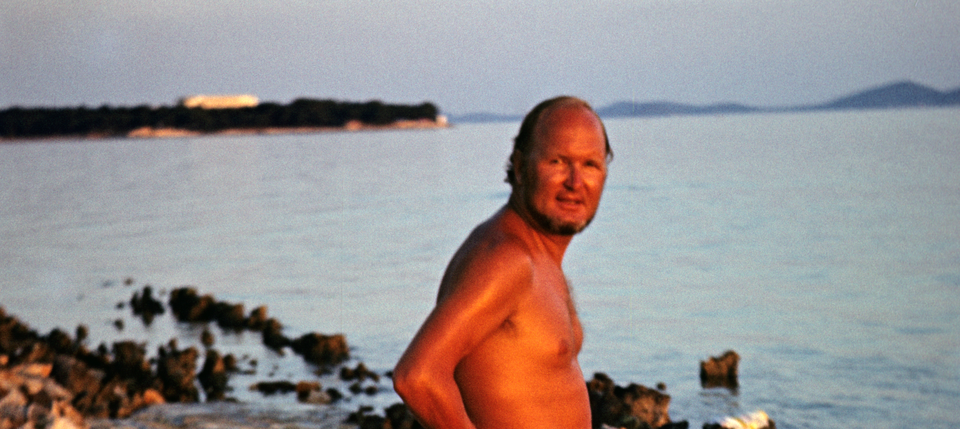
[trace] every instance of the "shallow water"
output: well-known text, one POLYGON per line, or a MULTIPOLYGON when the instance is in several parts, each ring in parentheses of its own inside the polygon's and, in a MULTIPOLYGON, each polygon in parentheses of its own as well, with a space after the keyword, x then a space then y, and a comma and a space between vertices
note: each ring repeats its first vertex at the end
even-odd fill
POLYGON ((176 429, 197 428, 212 429, 221 428, 244 429, 269 429, 282 427, 288 429, 337 429, 355 427, 342 423, 347 417, 342 410, 332 407, 302 406, 287 405, 283 407, 253 403, 210 403, 208 404, 169 404, 149 408, 137 413, 129 418, 114 420, 105 419, 88 421, 92 429, 176 429))
MULTIPOLYGON (((960 109, 915 110, 608 120, 607 125, 616 156, 597 219, 570 247, 564 266, 574 289, 586 336, 581 362, 585 373, 606 372, 618 383, 667 384, 673 420, 689 420, 695 427, 714 417, 764 410, 782 427, 956 427, 960 420, 953 407, 960 402, 960 143, 960 109), (742 356, 738 391, 700 388, 697 362, 732 348, 742 356)), ((199 344, 199 327, 174 324, 166 314, 147 327, 116 305, 146 283, 161 291, 188 284, 225 301, 267 306, 293 336, 309 332, 345 332, 355 359, 382 373, 390 369, 430 309, 444 264, 472 227, 504 204, 509 191, 501 172, 517 124, 462 125, 443 130, 145 140, 55 141, 0 145, 0 304, 41 332, 87 323, 94 342, 133 338, 154 346, 179 336, 181 345, 199 344), (117 317, 125 320, 123 332, 112 325, 117 317), (128 276, 136 286, 122 286, 128 276)), ((262 379, 317 379, 311 368, 289 353, 282 357, 260 348, 258 335, 224 333, 214 327, 218 349, 257 359, 256 374, 233 379, 234 395, 245 402, 297 408, 291 397, 263 398, 245 388, 262 379)), ((385 407, 398 399, 390 392, 349 399, 347 409, 363 402, 385 407)))

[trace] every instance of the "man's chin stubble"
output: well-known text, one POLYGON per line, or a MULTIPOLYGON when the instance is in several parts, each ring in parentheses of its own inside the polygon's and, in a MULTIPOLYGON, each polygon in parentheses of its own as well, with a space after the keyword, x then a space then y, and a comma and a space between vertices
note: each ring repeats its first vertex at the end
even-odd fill
POLYGON ((533 218, 542 229, 553 234, 567 236, 573 236, 583 231, 592 221, 593 217, 582 223, 563 222, 552 218, 535 210, 531 210, 531 215, 533 218))

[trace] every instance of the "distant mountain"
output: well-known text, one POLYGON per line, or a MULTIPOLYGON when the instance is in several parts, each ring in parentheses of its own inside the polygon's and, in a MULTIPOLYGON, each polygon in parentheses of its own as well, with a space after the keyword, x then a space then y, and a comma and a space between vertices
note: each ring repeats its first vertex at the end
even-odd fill
POLYGON ((522 120, 523 116, 521 115, 506 115, 483 112, 485 113, 472 113, 460 115, 448 115, 448 121, 455 123, 472 123, 495 122, 518 122, 522 120))
POLYGON ((960 104, 960 88, 950 92, 943 92, 913 82, 903 81, 871 89, 838 99, 829 103, 813 106, 811 108, 818 110, 847 109, 871 109, 909 107, 929 107, 955 105, 960 104))
MULTIPOLYGON (((702 115, 725 114, 766 113, 808 111, 870 109, 924 107, 960 106, 960 88, 950 91, 944 92, 909 81, 901 81, 862 91, 821 104, 768 108, 756 107, 733 103, 724 103, 701 106, 670 102, 618 102, 597 109, 597 113, 603 118, 632 117, 652 117, 676 115, 702 115)), ((485 113, 451 116, 451 122, 501 122, 522 120, 522 116, 485 113)))
POLYGON ((759 108, 730 103, 703 106, 699 106, 668 102, 637 103, 625 102, 618 102, 597 110, 598 115, 605 117, 661 116, 676 115, 692 115, 738 113, 745 113, 758 112, 759 108))

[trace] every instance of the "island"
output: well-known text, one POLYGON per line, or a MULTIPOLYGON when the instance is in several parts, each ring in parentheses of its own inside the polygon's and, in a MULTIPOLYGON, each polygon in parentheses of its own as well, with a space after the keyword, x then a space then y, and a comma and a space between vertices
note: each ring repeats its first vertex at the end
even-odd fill
POLYGON ((421 128, 441 128, 447 126, 447 121, 434 104, 427 102, 415 105, 389 104, 380 101, 354 102, 300 98, 286 105, 272 102, 260 103, 254 96, 243 95, 239 96, 196 96, 182 98, 177 105, 153 107, 145 105, 130 107, 113 107, 106 105, 96 108, 86 106, 53 108, 39 107, 28 108, 16 106, 0 111, 0 140, 48 138, 116 138, 180 137, 213 134, 263 134, 344 130, 348 131, 372 129, 421 128))
MULTIPOLYGON (((666 101, 639 102, 629 101, 622 101, 603 106, 597 109, 597 114, 603 118, 658 117, 700 115, 720 115, 770 113, 784 113, 826 111, 953 107, 960 106, 960 88, 947 91, 941 91, 910 81, 899 81, 864 90, 823 103, 805 105, 770 107, 761 107, 735 103, 719 103, 704 105, 697 105, 666 101)), ((458 123, 506 122, 519 122, 523 116, 517 115, 480 112, 451 116, 451 121, 458 123)))
POLYGON ((960 88, 949 91, 941 91, 910 81, 892 83, 861 91, 823 103, 807 105, 776 107, 759 107, 733 103, 721 103, 701 106, 669 102, 654 102, 644 103, 618 102, 597 110, 600 117, 646 117, 655 116, 736 114, 759 113, 779 113, 825 111, 941 107, 960 106, 960 88))

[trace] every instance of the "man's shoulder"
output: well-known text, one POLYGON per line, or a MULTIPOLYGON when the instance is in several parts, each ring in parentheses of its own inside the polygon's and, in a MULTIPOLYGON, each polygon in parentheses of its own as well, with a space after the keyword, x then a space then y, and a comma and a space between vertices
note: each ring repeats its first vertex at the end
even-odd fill
POLYGON ((466 244, 471 247, 476 257, 515 262, 529 262, 532 258, 534 252, 531 243, 525 236, 524 223, 519 223, 508 215, 501 214, 480 225, 472 232, 466 244))
POLYGON ((507 270, 511 267, 518 268, 530 266, 532 259, 532 252, 529 244, 520 237, 508 230, 495 227, 491 229, 477 229, 472 234, 462 262, 469 264, 477 264, 488 265, 492 268, 507 270))
POLYGON ((490 288, 511 290, 517 292, 531 283, 533 271, 533 256, 530 246, 518 235, 495 219, 491 219, 475 228, 449 263, 441 288, 441 296, 453 289, 478 287, 482 289, 490 288))

